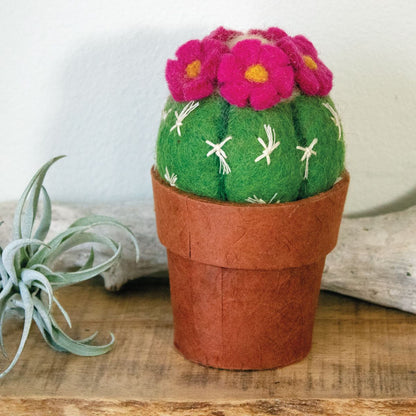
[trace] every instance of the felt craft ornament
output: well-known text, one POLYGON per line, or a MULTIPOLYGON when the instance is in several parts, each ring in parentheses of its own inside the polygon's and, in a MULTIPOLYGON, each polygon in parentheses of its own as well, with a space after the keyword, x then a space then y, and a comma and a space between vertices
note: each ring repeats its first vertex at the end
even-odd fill
POLYGON ((302 359, 310 350, 314 316, 325 257, 335 246, 349 180, 348 174, 344 169, 344 144, 341 123, 334 104, 328 95, 332 87, 332 74, 320 59, 314 45, 303 36, 291 37, 277 27, 265 30, 253 29, 245 34, 220 27, 201 41, 190 41, 177 50, 177 60, 168 60, 166 77, 171 94, 163 111, 157 144, 156 166, 152 173, 157 225, 160 241, 167 247, 175 328, 175 346, 186 358, 205 365, 231 369, 259 369, 280 367, 302 359))

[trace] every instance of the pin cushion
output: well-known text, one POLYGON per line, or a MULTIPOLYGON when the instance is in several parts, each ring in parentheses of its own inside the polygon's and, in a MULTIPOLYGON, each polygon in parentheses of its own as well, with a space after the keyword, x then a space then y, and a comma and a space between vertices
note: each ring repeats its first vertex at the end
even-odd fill
POLYGON ((334 104, 328 95, 332 87, 332 74, 320 59, 314 46, 303 36, 290 37, 279 28, 271 28, 266 31, 252 30, 246 35, 220 28, 201 41, 192 39, 176 51, 177 60, 167 60, 166 77, 171 94, 164 109, 158 137, 156 163, 159 174, 171 185, 196 195, 234 202, 271 203, 292 201, 308 197, 330 189, 344 170, 344 144, 341 123, 334 104))
POLYGON ((311 346, 313 322, 325 258, 336 244, 349 178, 344 166, 345 149, 341 122, 334 104, 329 96, 332 86, 332 73, 319 58, 314 45, 302 35, 291 37, 281 29, 251 30, 245 34, 220 27, 202 40, 190 40, 177 50, 176 59, 167 61, 166 78, 171 95, 164 108, 157 141, 156 162, 152 175, 157 225, 160 240, 167 247, 175 331, 175 346, 186 358, 205 365, 231 369, 260 369, 284 366, 305 357, 311 346))

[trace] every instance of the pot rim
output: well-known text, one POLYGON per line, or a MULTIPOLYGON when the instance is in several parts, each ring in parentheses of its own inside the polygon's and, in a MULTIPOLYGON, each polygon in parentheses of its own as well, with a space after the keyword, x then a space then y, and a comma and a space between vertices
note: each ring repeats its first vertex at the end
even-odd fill
POLYGON ((321 260, 335 247, 350 178, 347 171, 343 172, 342 179, 329 190, 305 199, 277 204, 249 204, 221 201, 199 196, 182 191, 165 183, 153 167, 151 171, 154 194, 157 228, 160 241, 169 250, 183 257, 207 264, 228 268, 269 270, 302 266, 321 260))

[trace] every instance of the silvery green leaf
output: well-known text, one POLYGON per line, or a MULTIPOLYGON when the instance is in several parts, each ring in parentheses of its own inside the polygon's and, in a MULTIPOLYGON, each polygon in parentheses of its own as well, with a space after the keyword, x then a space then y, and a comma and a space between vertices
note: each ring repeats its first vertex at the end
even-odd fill
MULTIPOLYGON (((34 234, 33 238, 39 240, 43 241, 48 233, 51 224, 52 210, 51 201, 47 192, 45 188, 42 185, 40 189, 43 197, 43 210, 39 225, 37 229, 34 234)), ((39 245, 32 245, 27 247, 28 253, 28 257, 31 257, 36 250, 38 249, 39 245)), ((32 233, 33 225, 35 219, 34 217, 30 226, 30 230, 28 229, 29 237, 32 233)), ((34 209, 34 215, 36 216, 37 207, 34 209)), ((29 212, 32 210, 29 206, 29 212)), ((36 205, 38 202, 36 199, 36 205)))
POLYGON ((1 291, 0 294, 0 300, 4 299, 4 298, 10 294, 13 287, 13 281, 14 280, 10 279, 6 282, 5 286, 3 286, 1 291))
POLYGON ((98 330, 91 335, 85 338, 77 340, 78 343, 85 344, 89 344, 95 339, 98 334, 98 330))
POLYGON ((68 351, 64 348, 60 347, 59 345, 54 342, 50 334, 51 333, 46 330, 45 324, 40 316, 40 315, 35 309, 34 313, 33 318, 36 324, 44 339, 51 348, 59 352, 66 352, 68 351))
POLYGON ((56 283, 62 282, 64 281, 64 277, 60 275, 63 273, 52 273, 50 274, 45 274, 45 276, 49 281, 51 283, 52 287, 56 287, 55 284, 56 283))
POLYGON ((22 300, 24 308, 25 317, 24 318, 24 325, 22 334, 18 349, 12 361, 6 369, 0 374, 0 378, 4 377, 5 375, 9 373, 14 366, 18 360, 22 352, 29 334, 30 329, 33 317, 33 302, 30 293, 23 282, 19 282, 19 287, 22 300))
POLYGON ((3 355, 7 358, 7 354, 4 347, 3 336, 2 330, 3 328, 3 323, 6 315, 8 311, 8 304, 11 297, 16 295, 12 295, 8 294, 5 298, 0 300, 0 347, 3 355))
POLYGON ((9 279, 9 277, 5 268, 4 267, 2 259, 2 250, 0 250, 0 275, 3 288, 9 279))
POLYGON ((50 309, 47 309, 43 302, 39 300, 36 296, 32 297, 32 298, 35 310, 38 312, 43 322, 43 324, 45 328, 49 333, 52 332, 52 324, 50 318, 50 309))
POLYGON ((39 289, 33 291, 32 294, 38 296, 38 297, 45 305, 46 307, 46 304, 44 300, 45 294, 48 298, 48 308, 51 309, 52 307, 53 306, 49 304, 50 300, 48 292, 48 290, 43 284, 38 281, 34 281, 32 284, 31 289, 34 288, 39 289))
POLYGON ((47 277, 50 282, 52 277, 53 280, 54 279, 63 279, 62 273, 54 271, 52 269, 45 265, 41 264, 35 264, 31 266, 32 271, 33 270, 42 271, 46 278, 47 277))
POLYGON ((104 245, 110 248, 114 251, 117 249, 118 245, 112 240, 107 237, 94 233, 84 231, 75 234, 71 236, 61 243, 58 247, 51 249, 47 255, 43 260, 45 264, 50 264, 54 262, 61 254, 70 249, 82 244, 91 243, 99 243, 104 245))
POLYGON ((77 355, 86 356, 94 356, 103 354, 111 350, 114 344, 115 339, 113 334, 110 333, 111 338, 110 342, 104 345, 90 345, 90 342, 95 338, 98 333, 96 332, 90 336, 86 338, 78 340, 73 339, 64 332, 59 326, 52 315, 51 320, 53 328, 51 335, 51 339, 58 345, 63 348, 67 351, 77 355))
POLYGON ((2 258, 4 267, 7 273, 13 281, 16 285, 18 280, 17 275, 20 271, 20 264, 17 268, 15 262, 15 257, 21 248, 26 247, 32 244, 47 245, 39 240, 27 238, 25 239, 19 239, 12 242, 7 245, 4 250, 2 254, 2 258))
MULTIPOLYGON (((97 336, 99 331, 95 331, 94 333, 85 338, 74 340, 72 341, 82 345, 85 344, 90 344, 97 336)), ((52 315, 51 318, 52 325, 54 325, 57 330, 63 332, 53 317, 52 315)), ((64 348, 62 347, 59 347, 59 351, 69 352, 64 348)), ((46 335, 49 336, 50 340, 54 342, 50 336, 50 332, 46 335)), ((58 346, 59 345, 55 343, 55 345, 57 345, 58 346)))
POLYGON ((52 286, 57 288, 84 281, 96 276, 112 267, 117 260, 121 254, 121 246, 118 246, 117 250, 115 251, 114 255, 104 262, 89 269, 73 272, 60 273, 63 279, 59 281, 55 281, 51 282, 52 286))
POLYGON ((16 207, 13 225, 13 239, 30 238, 34 220, 36 215, 37 205, 39 197, 39 193, 45 176, 50 166, 65 156, 59 156, 52 159, 45 164, 38 170, 29 183, 23 193, 16 207), (24 213, 24 210, 29 197, 28 208, 24 213))
POLYGON ((82 343, 79 341, 73 339, 66 334, 57 326, 56 326, 51 333, 51 337, 59 346, 76 355, 85 356, 94 356, 101 355, 111 350, 114 345, 115 340, 114 335, 110 333, 111 338, 110 342, 104 345, 89 345, 89 343, 82 343))
POLYGON ((50 252, 58 248, 65 240, 69 238, 73 235, 81 232, 86 230, 89 227, 74 227, 63 232, 59 234, 55 237, 44 247, 39 248, 33 256, 29 260, 26 267, 31 269, 34 264, 43 264, 46 257, 50 252))
POLYGON ((48 279, 41 273, 32 269, 28 269, 24 268, 21 273, 21 277, 23 282, 29 287, 33 284, 39 282, 41 286, 36 285, 41 288, 48 296, 49 302, 49 310, 51 309, 53 298, 53 290, 51 285, 48 279))
POLYGON ((41 189, 43 198, 43 210, 40 222, 37 229, 34 234, 33 238, 43 241, 47 235, 50 229, 52 212, 51 203, 49 196, 45 188, 42 185, 41 189))
POLYGON ((128 227, 116 220, 110 217, 99 215, 92 215, 79 219, 73 223, 70 227, 87 226, 94 227, 98 226, 107 225, 113 226, 121 229, 126 232, 129 236, 131 240, 134 245, 136 252, 136 261, 140 260, 139 259, 139 253, 140 253, 138 244, 136 239, 132 231, 128 227))
POLYGON ((81 271, 89 269, 93 266, 95 256, 93 248, 91 248, 90 254, 86 262, 78 271, 81 271))
POLYGON ((62 306, 55 296, 54 295, 53 300, 57 306, 64 317, 69 327, 72 328, 72 324, 70 318, 68 314, 62 306))
POLYGON ((38 206, 39 197, 41 188, 41 184, 44 178, 44 175, 40 175, 32 188, 30 193, 28 197, 27 206, 25 207, 21 217, 21 230, 22 238, 31 238, 32 234, 33 225, 36 217, 38 206))

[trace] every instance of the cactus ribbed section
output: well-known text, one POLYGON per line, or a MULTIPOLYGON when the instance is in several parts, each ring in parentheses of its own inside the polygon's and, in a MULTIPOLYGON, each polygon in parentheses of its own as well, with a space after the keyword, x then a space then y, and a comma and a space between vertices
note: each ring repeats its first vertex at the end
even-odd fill
POLYGON ((231 105, 217 94, 196 102, 177 102, 169 97, 162 115, 157 144, 157 167, 159 174, 173 186, 196 195, 242 203, 246 202, 269 203, 294 201, 326 191, 331 188, 344 169, 345 149, 341 124, 333 102, 329 97, 307 96, 302 94, 267 110, 256 111, 249 107, 241 108, 231 105))

